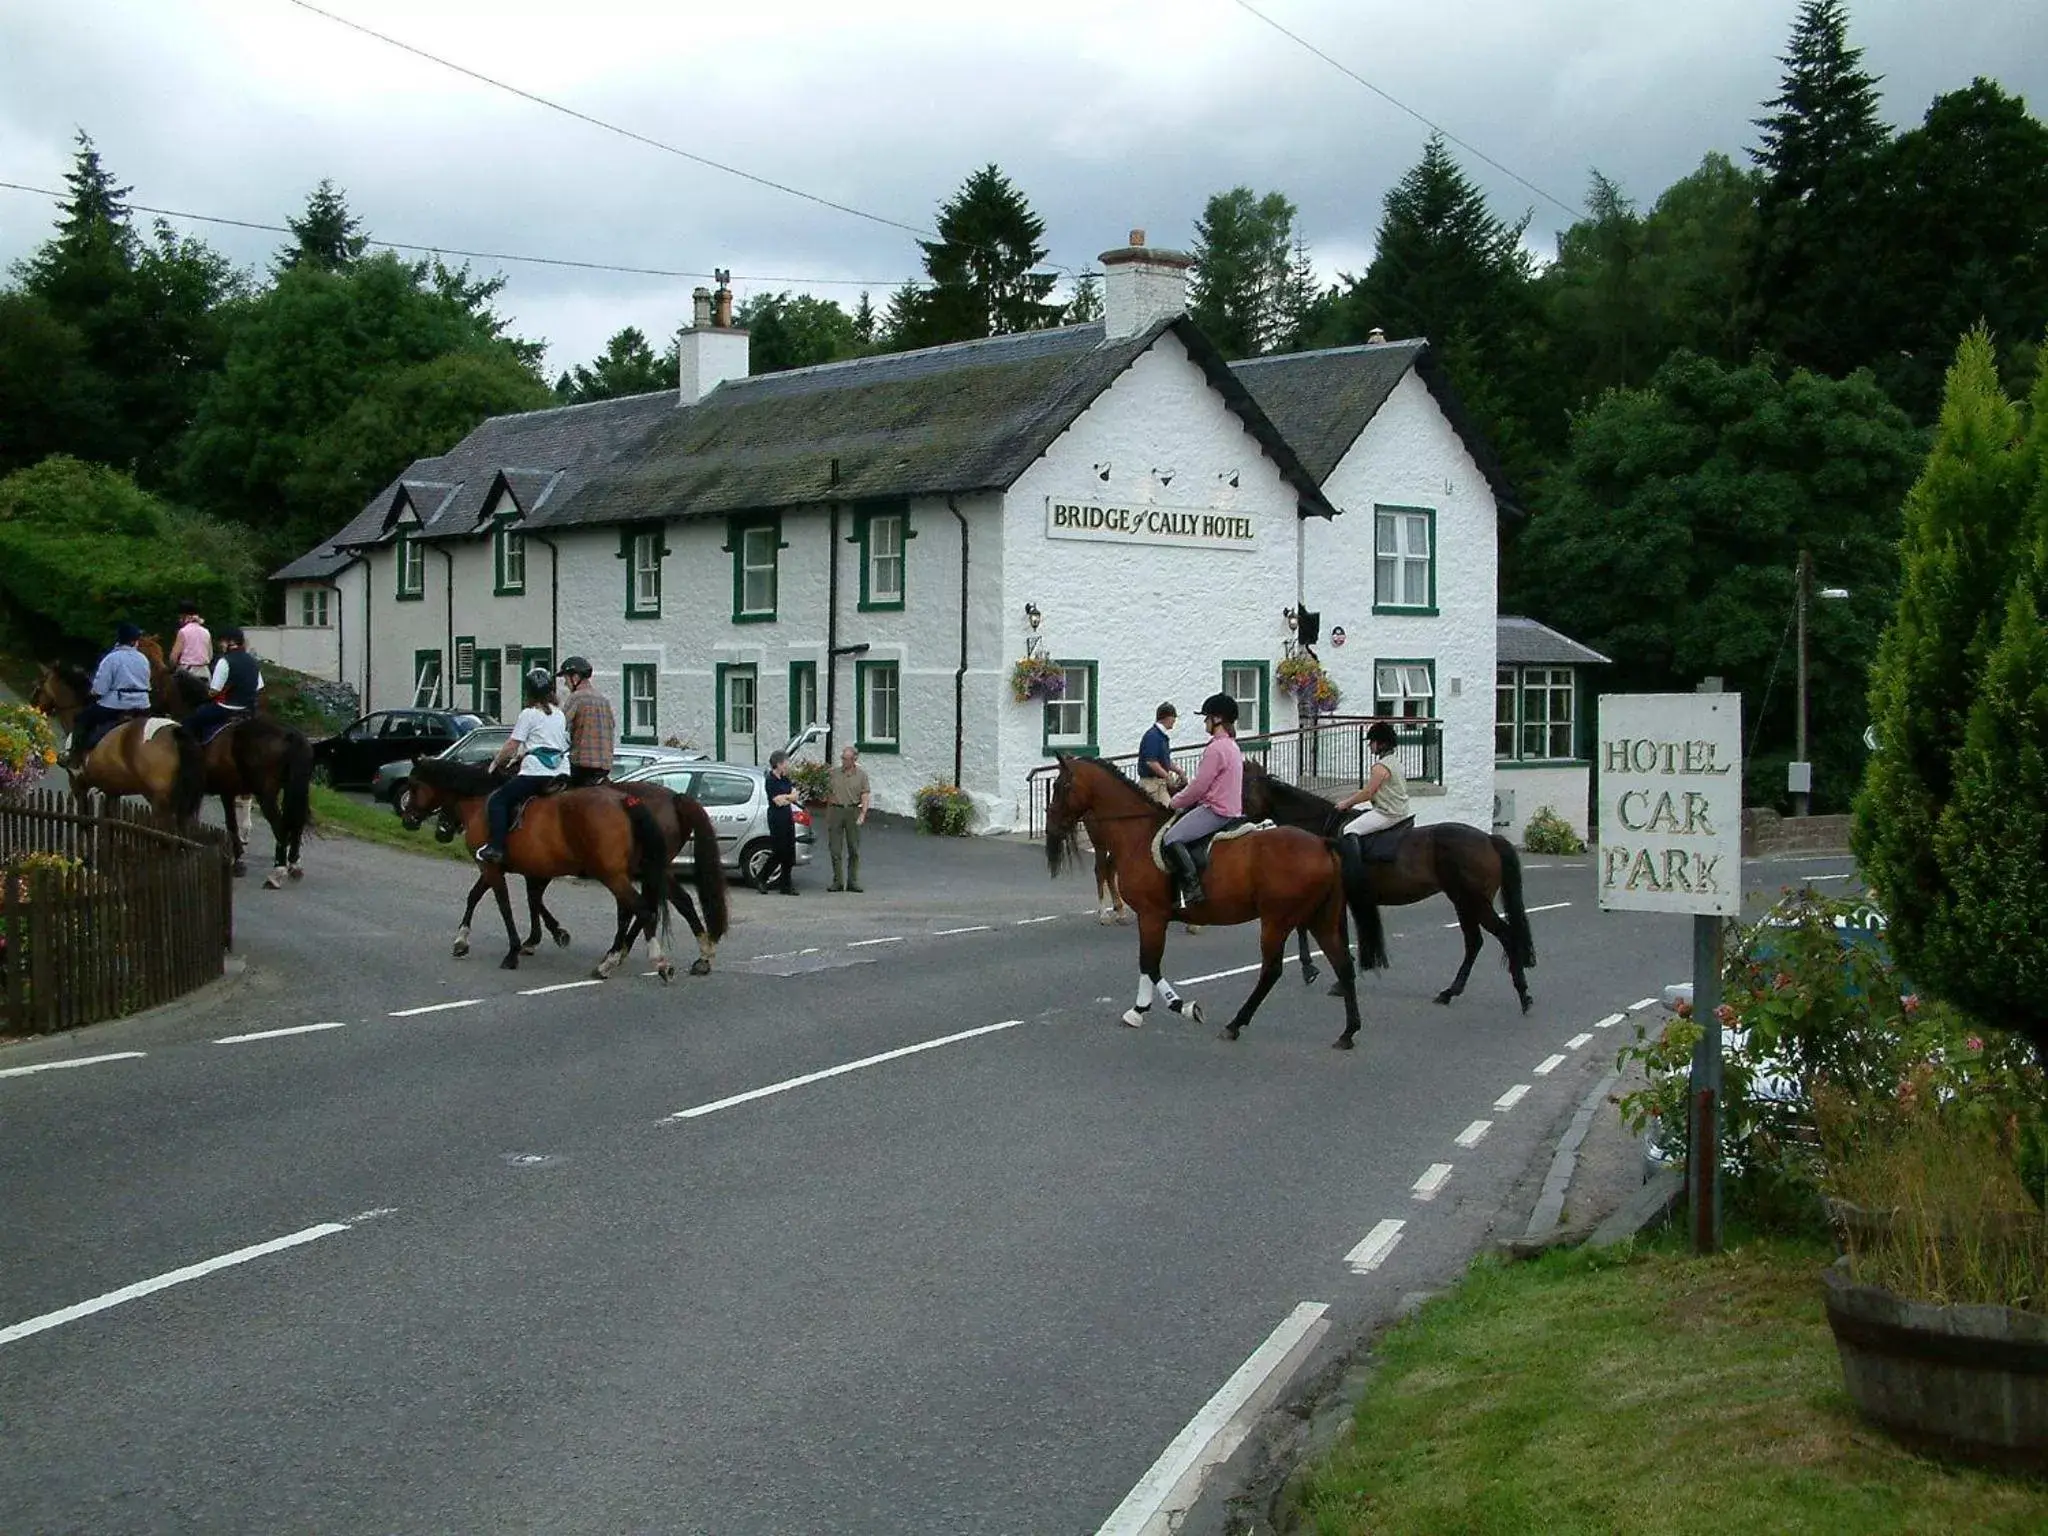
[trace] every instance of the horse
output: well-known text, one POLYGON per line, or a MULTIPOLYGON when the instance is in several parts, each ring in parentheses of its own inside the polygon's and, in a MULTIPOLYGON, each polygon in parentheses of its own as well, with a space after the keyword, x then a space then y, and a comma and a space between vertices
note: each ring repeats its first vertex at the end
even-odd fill
MULTIPOLYGON (((1365 943, 1380 931, 1379 907, 1410 904, 1440 893, 1452 901, 1465 942, 1464 959, 1451 985, 1436 995, 1435 1002, 1445 1006, 1461 994, 1483 944, 1482 929, 1500 940, 1515 991, 1525 1015, 1533 1004, 1524 973, 1536 964, 1533 936, 1525 908, 1519 855, 1509 840, 1464 823, 1445 822, 1413 827, 1404 835, 1392 862, 1345 861, 1351 880, 1349 906, 1365 943), (1504 899, 1505 918, 1493 907, 1497 895, 1504 899)), ((1246 812, 1324 836, 1333 836, 1348 814, 1323 797, 1273 777, 1258 764, 1247 762, 1243 779, 1246 812)))
MULTIPOLYGON (((204 795, 204 767, 199 747, 189 733, 168 718, 138 718, 121 722, 101 738, 71 776, 73 793, 81 798, 95 789, 109 800, 132 794, 144 797, 155 811, 184 822, 196 816, 204 795)), ((61 662, 44 665, 29 702, 70 734, 80 711, 91 698, 91 676, 81 667, 61 662)))
POLYGON ((1098 847, 1093 850, 1093 872, 1095 888, 1095 909, 1098 922, 1104 925, 1125 925, 1128 908, 1116 881, 1112 854, 1108 848, 1098 847))
MULTIPOLYGON (((1204 882, 1207 899, 1182 915, 1205 925, 1260 922, 1262 964, 1254 988, 1222 1033, 1235 1041, 1280 976, 1287 935, 1304 926, 1313 931, 1337 971, 1347 1024, 1334 1047, 1351 1050, 1360 1027, 1352 958, 1340 935, 1345 893, 1336 850, 1328 841, 1288 826, 1251 832, 1215 845, 1204 882)), ((1169 815, 1113 766, 1061 752, 1045 828, 1048 865, 1053 877, 1080 858, 1078 831, 1084 824, 1093 845, 1109 850, 1123 895, 1138 915, 1140 976, 1135 1006, 1122 1016, 1127 1026, 1140 1027, 1156 993, 1174 1011, 1202 1023, 1200 1004, 1183 1000, 1160 972, 1167 927, 1176 911, 1171 883, 1152 858, 1151 843, 1169 815)))
MULTIPOLYGON (((310 792, 316 761, 311 744, 302 732, 272 717, 256 712, 223 728, 202 746, 206 794, 219 796, 233 849, 233 872, 246 875, 246 839, 236 801, 253 796, 274 836, 274 866, 263 882, 266 889, 281 889, 286 878, 303 879, 300 857, 303 834, 311 819, 310 792)), ((144 637, 137 647, 151 657, 153 701, 171 718, 183 719, 206 698, 205 684, 166 665, 153 637, 144 637)))
MULTIPOLYGON (((638 935, 645 932, 657 974, 667 983, 675 969, 666 952, 670 902, 683 912, 698 937, 700 956, 690 967, 692 974, 706 974, 727 924, 726 891, 713 828, 700 805, 651 786, 597 786, 542 795, 527 802, 520 827, 508 838, 503 864, 484 864, 469 897, 453 951, 457 958, 467 953, 470 920, 484 891, 494 892, 510 943, 500 968, 517 969, 523 946, 515 926, 506 881, 508 873, 528 876, 529 902, 540 915, 540 894, 552 879, 576 876, 596 879, 612 891, 619 924, 611 946, 592 973, 599 980, 610 978, 638 935), (668 883, 668 866, 684 838, 695 836, 696 878, 709 923, 701 925, 686 895, 668 883)), ((485 801, 497 782, 487 766, 424 757, 415 761, 401 818, 413 830, 432 815, 460 825, 466 845, 474 852, 488 840, 485 801)), ((558 944, 568 940, 549 919, 558 944)))

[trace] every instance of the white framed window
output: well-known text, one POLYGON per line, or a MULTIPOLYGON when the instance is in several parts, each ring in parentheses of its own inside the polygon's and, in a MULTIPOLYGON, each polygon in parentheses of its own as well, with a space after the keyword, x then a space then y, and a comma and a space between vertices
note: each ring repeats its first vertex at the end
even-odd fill
POLYGON ((625 711, 624 736, 630 740, 650 742, 655 741, 657 730, 657 670, 654 664, 627 663, 622 668, 625 711))
POLYGON ((523 533, 512 528, 500 526, 496 535, 496 591, 502 595, 515 595, 525 592, 526 566, 523 533))
POLYGON ((1565 667, 1529 667, 1521 670, 1519 756, 1524 759, 1566 760, 1574 756, 1575 687, 1573 669, 1565 667))
POLYGON ((1097 750, 1096 730, 1097 714, 1096 663, 1092 661, 1059 661, 1064 685, 1060 696, 1044 701, 1044 750, 1048 752, 1059 750, 1090 752, 1097 750))
POLYGON ((300 619, 302 627, 328 627, 330 623, 329 608, 330 592, 324 588, 306 588, 300 592, 300 619))
POLYGON ((905 518, 899 513, 869 515, 865 522, 863 540, 865 555, 861 604, 862 608, 883 608, 900 607, 904 599, 905 518))
POLYGON ((739 611, 747 616, 773 615, 776 609, 776 584, 779 529, 772 525, 757 525, 742 530, 740 547, 741 587, 739 611))
POLYGON ((413 708, 440 708, 442 703, 443 656, 439 650, 415 652, 415 684, 413 708))
POLYGON ((635 615, 659 614, 661 604, 661 560, 663 536, 659 530, 635 533, 631 548, 632 610, 635 615))
POLYGON ((897 751, 900 745, 900 670, 898 662, 856 662, 857 698, 856 744, 863 751, 897 751))
POLYGON ((1433 510, 1382 506, 1375 509, 1375 576, 1374 611, 1435 612, 1436 600, 1433 556, 1435 514, 1433 510))
POLYGON ((424 597, 425 579, 424 547, 413 533, 401 531, 396 543, 396 596, 402 599, 420 599, 424 597))
POLYGON ((1422 660, 1392 660, 1378 662, 1375 668, 1374 715, 1393 718, 1429 718, 1434 716, 1433 662, 1422 660))
POLYGON ((1222 691, 1237 702, 1239 710, 1239 731, 1245 733, 1262 733, 1268 729, 1268 665, 1261 661, 1225 661, 1222 668, 1222 691))

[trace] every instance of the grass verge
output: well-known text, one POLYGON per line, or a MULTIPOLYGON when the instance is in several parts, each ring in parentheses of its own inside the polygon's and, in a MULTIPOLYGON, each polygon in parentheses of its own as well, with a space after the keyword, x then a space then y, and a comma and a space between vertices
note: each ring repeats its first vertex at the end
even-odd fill
POLYGON ((1482 1260, 1462 1284, 1389 1334, 1348 1437, 1301 1473, 1293 1492, 1294 1529, 1320 1533, 1656 1533, 1807 1532, 2040 1532, 2048 1529, 2048 1483, 1957 1468, 1911 1454, 1859 1418, 1844 1391, 1818 1278, 1831 1253, 1818 1243, 1755 1239, 1711 1260, 1693 1260, 1671 1242, 1628 1253, 1569 1251, 1513 1267, 1482 1260))
POLYGON ((390 806, 356 801, 337 791, 315 785, 311 799, 315 825, 320 831, 341 834, 427 856, 469 863, 473 860, 461 839, 448 843, 438 842, 427 827, 408 832, 390 806))

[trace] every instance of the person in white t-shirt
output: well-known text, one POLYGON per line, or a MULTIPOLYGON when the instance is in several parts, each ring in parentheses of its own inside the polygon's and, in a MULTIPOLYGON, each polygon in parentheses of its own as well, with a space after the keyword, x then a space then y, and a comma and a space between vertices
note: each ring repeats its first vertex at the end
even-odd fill
POLYGON ((488 840, 475 854, 481 862, 502 863, 514 813, 524 800, 568 778, 570 741, 566 718, 554 703, 554 678, 545 667, 534 667, 525 676, 526 705, 515 722, 511 735, 492 762, 494 772, 518 758, 518 773, 492 792, 486 804, 488 840))

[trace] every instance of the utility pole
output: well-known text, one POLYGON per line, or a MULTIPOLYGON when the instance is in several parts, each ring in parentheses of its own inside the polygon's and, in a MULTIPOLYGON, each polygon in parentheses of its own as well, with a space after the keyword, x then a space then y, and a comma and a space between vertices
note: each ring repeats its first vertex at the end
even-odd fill
POLYGON ((1790 769, 1793 815, 1802 818, 1809 815, 1811 770, 1808 754, 1808 644, 1807 621, 1811 584, 1811 554, 1802 547, 1798 557, 1795 605, 1797 636, 1797 711, 1794 761, 1790 769))

